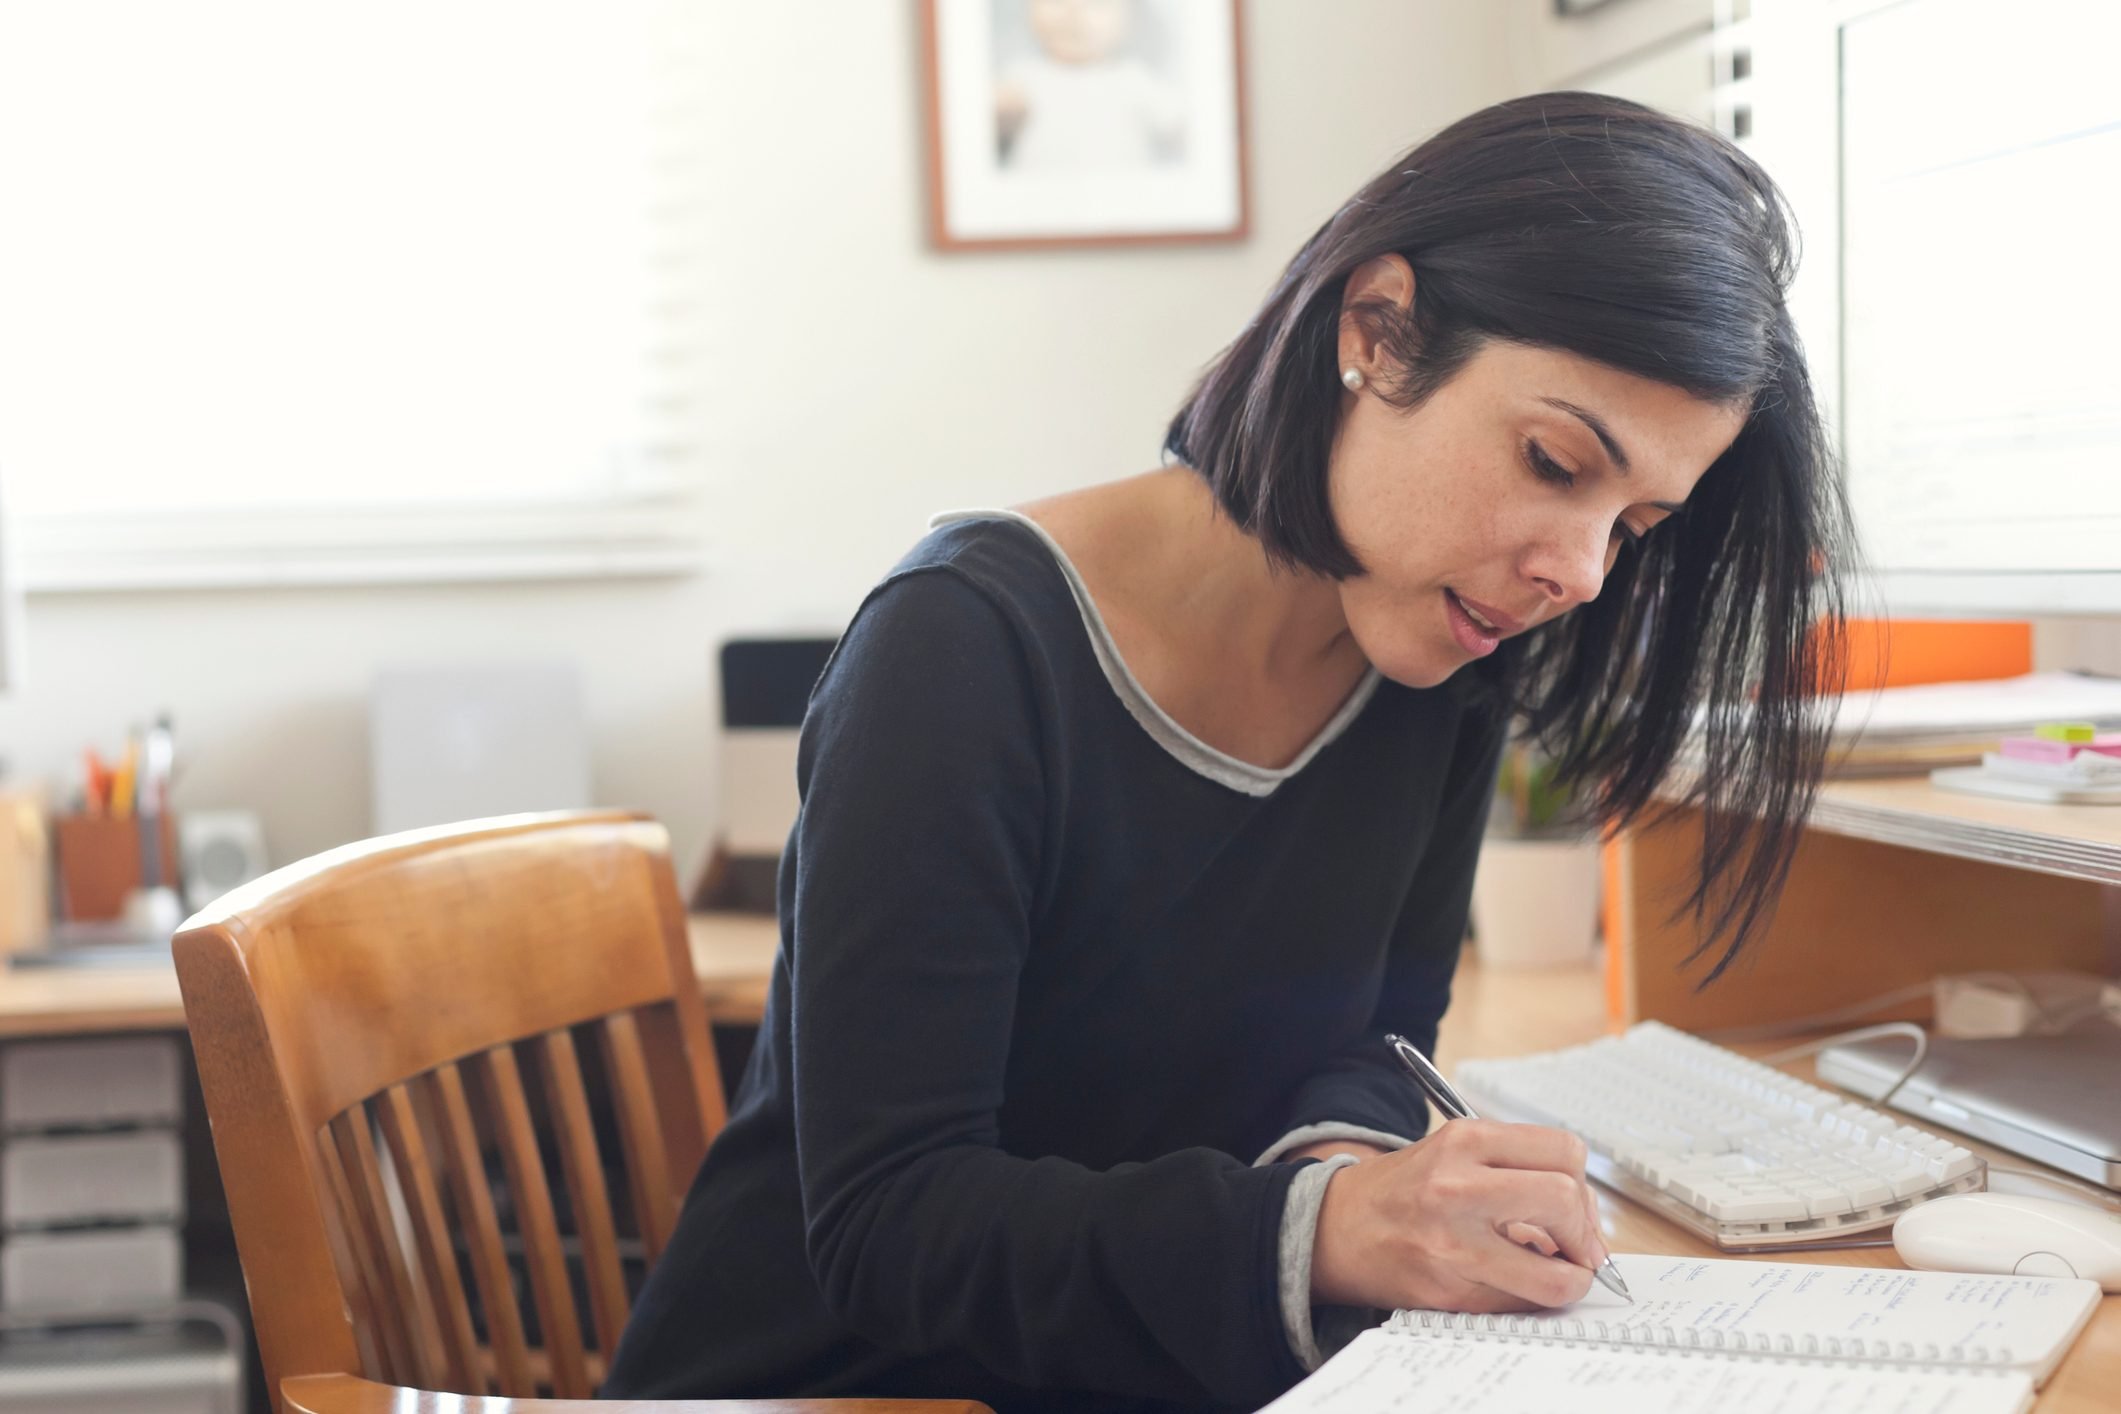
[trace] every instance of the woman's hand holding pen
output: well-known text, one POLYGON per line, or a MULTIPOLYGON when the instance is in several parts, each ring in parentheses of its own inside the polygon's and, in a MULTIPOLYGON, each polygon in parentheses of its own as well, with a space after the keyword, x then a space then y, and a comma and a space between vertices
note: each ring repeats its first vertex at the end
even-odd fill
POLYGON ((1585 1295, 1608 1252, 1598 1232, 1595 1201, 1584 1179, 1584 1144, 1570 1133, 1538 1126, 1475 1120, 1451 1120, 1417 1144, 1342 1168, 1327 1183, 1313 1248, 1312 1296, 1319 1303, 1488 1312, 1516 1311, 1569 1304, 1585 1295))

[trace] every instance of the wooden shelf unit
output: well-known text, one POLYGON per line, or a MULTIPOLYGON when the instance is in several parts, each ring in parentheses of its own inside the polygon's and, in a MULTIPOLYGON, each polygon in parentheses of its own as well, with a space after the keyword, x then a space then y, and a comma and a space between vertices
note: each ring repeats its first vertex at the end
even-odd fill
MULTIPOLYGON (((1708 956, 1686 963, 1702 935, 1691 916, 1674 916, 1699 867, 1700 816, 1686 810, 1618 841, 1619 939, 1611 955, 1614 1022, 1659 1019, 1694 1031, 1791 1021, 1845 1007, 1950 972, 2067 968, 2109 974, 2121 973, 2121 808, 2020 803, 1939 791, 1924 776, 1831 782, 1823 788, 1774 921, 1720 980, 1702 989, 1708 956)), ((1876 1013, 1876 1019, 1925 1015, 1920 1000, 1876 1013)))
POLYGON ((1830 782, 1823 788, 1810 825, 1814 830, 2108 885, 2121 885, 2121 807, 2098 805, 2040 805, 1938 790, 1923 776, 1830 782))

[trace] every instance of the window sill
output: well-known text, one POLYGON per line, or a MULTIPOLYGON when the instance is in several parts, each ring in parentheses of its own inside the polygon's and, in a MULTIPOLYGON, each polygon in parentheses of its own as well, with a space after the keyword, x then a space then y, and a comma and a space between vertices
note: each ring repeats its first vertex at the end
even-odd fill
POLYGON ((685 576, 701 570, 703 553, 696 503, 688 495, 667 493, 580 501, 449 505, 23 516, 13 528, 20 584, 27 594, 64 594, 158 590, 434 584, 685 576))

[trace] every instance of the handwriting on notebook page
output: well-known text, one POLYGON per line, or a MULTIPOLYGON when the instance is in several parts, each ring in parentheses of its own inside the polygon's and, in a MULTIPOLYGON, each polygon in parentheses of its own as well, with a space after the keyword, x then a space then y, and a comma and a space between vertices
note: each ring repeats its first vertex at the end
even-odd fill
POLYGON ((2031 1387, 2024 1377, 1706 1358, 1657 1349, 1605 1349, 1374 1330, 1366 1333, 1318 1372, 1270 1407, 1266 1414, 1635 1414, 1924 1414, 2004 1414, 2022 1408, 2031 1387))
POLYGON ((1615 1259, 1637 1300, 1632 1306, 1595 1286, 1584 1300, 1545 1314, 1564 1329, 1579 1319, 1593 1338, 1688 1343, 1685 1331, 1791 1340, 1790 1353, 1803 1353, 1803 1338, 1856 1338, 1893 1344, 1916 1340, 1945 1350, 2025 1343, 2019 1317, 2050 1296, 2056 1279, 1922 1273, 1873 1268, 1809 1266, 1621 1254, 1615 1259))

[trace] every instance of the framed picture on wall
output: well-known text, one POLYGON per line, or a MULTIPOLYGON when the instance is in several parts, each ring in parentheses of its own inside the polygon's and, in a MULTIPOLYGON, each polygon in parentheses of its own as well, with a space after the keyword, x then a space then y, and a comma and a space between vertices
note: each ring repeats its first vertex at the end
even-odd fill
POLYGON ((1248 230, 1239 0, 923 0, 931 228, 934 242, 945 250, 1241 239, 1248 230))

